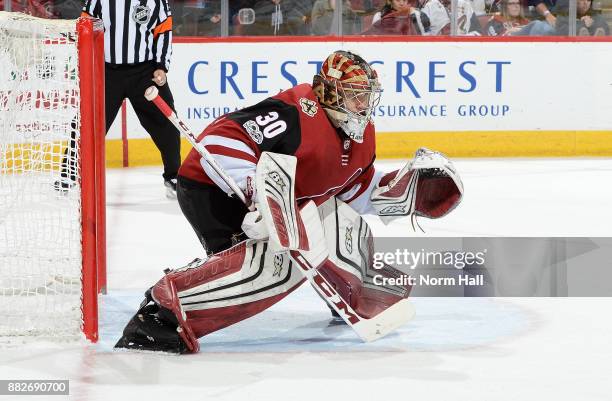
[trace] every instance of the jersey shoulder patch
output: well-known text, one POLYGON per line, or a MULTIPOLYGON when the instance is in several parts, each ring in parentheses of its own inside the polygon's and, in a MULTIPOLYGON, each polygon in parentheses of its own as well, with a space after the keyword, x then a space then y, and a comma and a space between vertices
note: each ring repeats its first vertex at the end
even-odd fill
POLYGON ((250 138, 257 145, 261 151, 268 151, 286 154, 294 154, 301 142, 301 132, 299 112, 295 105, 289 104, 277 99, 272 98, 268 98, 254 105, 228 114, 227 118, 237 123, 250 138))
POLYGON ((317 114, 318 110, 318 102, 312 100, 304 97, 299 98, 299 103, 301 107, 302 112, 310 117, 314 117, 317 114))

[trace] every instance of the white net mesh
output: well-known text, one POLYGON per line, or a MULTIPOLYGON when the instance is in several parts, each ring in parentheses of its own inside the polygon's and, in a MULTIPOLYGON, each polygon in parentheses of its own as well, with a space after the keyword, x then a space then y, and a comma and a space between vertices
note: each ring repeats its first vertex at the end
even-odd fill
POLYGON ((0 342, 6 342, 15 336, 32 336, 54 338, 65 338, 79 335, 82 320, 81 307, 81 225, 78 151, 76 138, 80 127, 80 106, 76 26, 75 21, 44 20, 0 11, 0 342))

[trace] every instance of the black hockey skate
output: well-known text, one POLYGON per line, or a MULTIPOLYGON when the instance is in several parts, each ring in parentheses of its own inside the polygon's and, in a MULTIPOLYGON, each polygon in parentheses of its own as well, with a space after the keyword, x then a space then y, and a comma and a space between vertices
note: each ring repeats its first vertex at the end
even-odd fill
POLYGON ((172 178, 164 181, 164 185, 166 189, 166 197, 173 200, 177 199, 177 180, 176 178, 172 178))
POLYGON ((177 331, 178 325, 174 317, 171 312, 164 309, 153 303, 142 306, 136 314, 129 322, 123 331, 123 335, 116 344, 114 348, 120 348, 149 351, 156 351, 180 354, 187 353, 188 349, 177 331))

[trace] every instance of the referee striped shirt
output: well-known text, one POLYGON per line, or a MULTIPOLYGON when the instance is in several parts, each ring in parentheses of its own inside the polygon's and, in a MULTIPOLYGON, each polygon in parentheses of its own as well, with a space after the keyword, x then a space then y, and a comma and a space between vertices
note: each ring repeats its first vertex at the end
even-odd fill
POLYGON ((82 13, 102 20, 105 28, 104 40, 105 44, 105 62, 116 65, 133 64, 149 61, 154 61, 158 68, 168 72, 172 50, 172 15, 167 0, 86 0, 82 13))

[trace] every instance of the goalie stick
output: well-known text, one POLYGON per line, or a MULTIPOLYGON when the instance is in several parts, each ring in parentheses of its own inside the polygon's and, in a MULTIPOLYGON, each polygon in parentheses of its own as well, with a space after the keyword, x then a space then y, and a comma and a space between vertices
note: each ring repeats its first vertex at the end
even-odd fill
POLYGON ((200 154, 209 165, 216 172, 232 191, 248 208, 251 212, 255 210, 254 206, 251 201, 247 198, 231 177, 229 177, 222 167, 218 164, 214 158, 206 149, 203 145, 198 142, 196 137, 183 121, 179 119, 177 115, 159 95, 159 91, 154 85, 146 89, 144 96, 147 100, 153 102, 156 106, 191 144, 200 154))
MULTIPOLYGON (((356 333, 363 341, 370 342, 386 335, 411 319, 414 315, 414 309, 412 305, 407 299, 403 299, 371 318, 365 318, 357 314, 355 310, 341 297, 334 287, 317 269, 327 260, 320 257, 314 258, 317 262, 315 266, 301 250, 289 250, 290 257, 297 265, 300 271, 320 295, 342 318, 356 333)), ((223 180, 228 186, 245 204, 252 211, 254 206, 234 181, 215 160, 185 124, 158 94, 156 86, 151 86, 145 92, 145 98, 155 104, 158 108, 188 140, 210 166, 223 180)), ((308 204, 306 209, 310 209, 308 204)))

